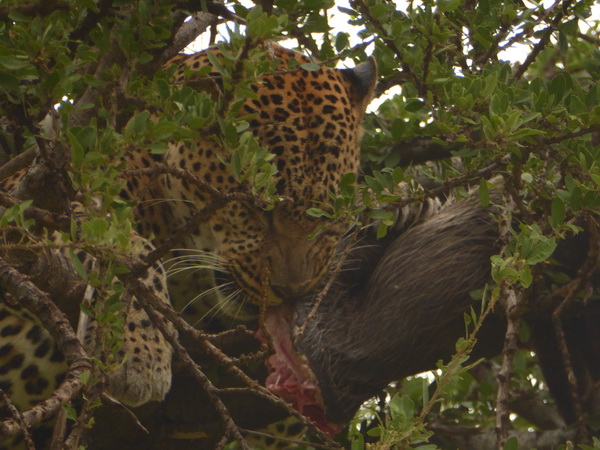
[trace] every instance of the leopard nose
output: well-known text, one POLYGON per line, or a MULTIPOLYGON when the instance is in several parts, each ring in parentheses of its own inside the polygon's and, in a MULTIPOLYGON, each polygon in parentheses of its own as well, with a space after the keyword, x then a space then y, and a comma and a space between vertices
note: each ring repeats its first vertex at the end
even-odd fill
POLYGON ((282 299, 287 299, 296 298, 301 296, 309 292, 312 286, 311 280, 302 283, 294 284, 290 284, 283 286, 275 285, 271 285, 271 289, 276 295, 282 299))

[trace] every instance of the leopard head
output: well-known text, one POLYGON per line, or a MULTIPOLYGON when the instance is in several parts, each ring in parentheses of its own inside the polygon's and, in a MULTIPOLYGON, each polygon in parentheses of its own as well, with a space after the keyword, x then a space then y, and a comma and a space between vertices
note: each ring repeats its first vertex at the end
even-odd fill
MULTIPOLYGON (((250 127, 258 142, 274 155, 273 161, 278 171, 274 180, 277 192, 284 199, 271 210, 266 211, 244 200, 230 201, 213 211, 185 242, 184 248, 202 250, 219 256, 235 284, 255 304, 276 304, 287 298, 303 295, 311 290, 328 270, 338 241, 345 230, 345 225, 324 222, 307 214, 308 208, 329 203, 330 193, 337 193, 342 175, 357 172, 360 158, 361 122, 375 85, 376 65, 372 59, 352 69, 332 69, 322 65, 318 70, 306 71, 299 64, 293 69, 263 76, 252 85, 255 95, 245 101, 239 113, 248 117, 250 127), (318 229, 317 238, 310 238, 318 229)), ((207 184, 225 194, 240 192, 242 188, 227 165, 225 151, 208 137, 191 144, 176 143, 172 145, 165 158, 167 164, 187 170, 207 184)), ((192 214, 214 201, 207 193, 178 177, 166 175, 162 181, 162 197, 173 201, 165 202, 161 210, 163 229, 149 229, 156 234, 168 234, 188 220, 192 214)), ((182 67, 174 75, 183 83, 190 72, 209 64, 208 51, 180 58, 174 62, 182 67)), ((304 56, 273 44, 268 44, 271 57, 280 60, 284 68, 292 58, 300 64, 311 62, 304 56)))

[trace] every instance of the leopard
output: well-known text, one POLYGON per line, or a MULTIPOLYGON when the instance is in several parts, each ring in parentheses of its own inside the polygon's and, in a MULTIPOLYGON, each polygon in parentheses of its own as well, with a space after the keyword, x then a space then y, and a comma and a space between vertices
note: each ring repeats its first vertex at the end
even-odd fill
MULTIPOLYGON (((166 153, 156 155, 145 148, 132 148, 117 162, 124 166, 124 186, 120 197, 134 205, 139 228, 131 235, 142 253, 164 245, 180 234, 177 244, 164 259, 150 268, 142 281, 164 302, 187 314, 186 319, 196 324, 217 308, 220 314, 242 316, 242 309, 250 305, 254 319, 257 307, 275 305, 305 295, 315 288, 329 269, 336 252, 336 245, 348 226, 340 221, 326 221, 308 214, 309 207, 326 205, 340 190, 340 182, 345 174, 358 172, 360 161, 361 122, 375 90, 377 67, 373 58, 350 69, 338 69, 314 63, 310 58, 271 42, 259 44, 270 61, 279 62, 280 70, 261 76, 251 84, 252 93, 241 105, 239 114, 247 118, 248 126, 258 143, 269 150, 276 171, 272 179, 279 200, 269 209, 242 197, 214 208, 205 220, 195 224, 195 215, 210 207, 216 196, 247 192, 248 186, 236 178, 228 162, 229 154, 208 131, 199 131, 193 140, 169 143, 166 153), (233 294, 226 297, 201 296, 221 284, 227 285, 233 294), (158 167, 154 175, 138 175, 142 171, 158 167), (170 268, 174 269, 169 278, 164 271, 170 268)), ((144 312, 134 297, 129 301, 124 322, 124 345, 120 352, 125 362, 108 383, 108 389, 118 400, 133 406, 164 398, 170 387, 172 349, 144 312)), ((44 387, 13 402, 21 410, 49 395, 57 386, 65 369, 64 362, 49 335, 28 312, 11 308, 16 302, 4 293, 3 303, 8 305, 0 317, 0 330, 18 330, 19 339, 11 335, 11 342, 24 342, 22 350, 6 342, 6 333, 0 332, 0 384, 9 394, 30 365, 27 359, 36 358, 35 385, 44 387), (52 351, 40 351, 41 346, 50 347, 52 351)), ((220 73, 210 60, 225 58, 221 50, 213 48, 193 54, 181 54, 166 62, 164 69, 171 70, 173 84, 198 86, 218 96, 224 91, 220 73)), ((26 170, 0 182, 2 190, 11 194, 26 170)), ((93 266, 93 258, 82 251, 78 256, 85 266, 93 266)))

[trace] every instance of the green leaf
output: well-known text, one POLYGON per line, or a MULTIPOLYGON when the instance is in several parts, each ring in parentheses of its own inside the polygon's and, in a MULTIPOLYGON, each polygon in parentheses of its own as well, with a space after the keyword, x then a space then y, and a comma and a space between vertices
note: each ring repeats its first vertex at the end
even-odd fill
POLYGON ((554 95, 555 99, 555 104, 559 103, 565 95, 565 91, 567 86, 566 80, 564 74, 560 73, 553 78, 550 83, 548 89, 549 93, 554 95))
POLYGON ((246 22, 249 23, 256 20, 262 15, 263 11, 261 6, 257 5, 249 10, 247 15, 246 18, 246 22))
POLYGON ((550 225, 554 228, 558 227, 564 221, 565 215, 565 208, 563 200, 559 197, 555 196, 552 201, 551 206, 551 214, 549 220, 550 225))
POLYGON ((510 135, 511 140, 517 141, 523 138, 528 136, 539 135, 546 135, 545 131, 536 129, 528 128, 521 128, 516 131, 510 135))
POLYGON ((349 43, 349 38, 347 33, 343 32, 339 32, 336 37, 335 40, 335 47, 338 52, 339 52, 348 47, 349 43))
POLYGON ((88 371, 82 372, 80 375, 80 379, 84 385, 87 385, 89 381, 91 373, 89 370, 88 371))
POLYGON ((537 239, 531 241, 532 245, 529 252, 525 255, 521 255, 526 258, 526 262, 530 265, 534 265, 546 260, 551 256, 556 248, 556 242, 554 238, 547 238, 543 236, 538 236, 537 239))
POLYGON ((237 180, 241 180, 241 173, 243 164, 242 161, 242 154, 241 150, 237 150, 235 151, 234 151, 231 158, 230 167, 232 171, 234 176, 237 180))
POLYGON ((389 227, 384 221, 383 221, 378 224, 377 231, 376 235, 377 239, 381 239, 385 237, 387 235, 387 231, 389 227))
POLYGON ((333 218, 333 215, 321 209, 317 208, 309 208, 306 213, 313 217, 319 218, 324 217, 329 218, 333 218))
POLYGON ((0 72, 0 87, 4 88, 5 89, 17 92, 19 91, 19 83, 17 79, 17 78, 10 74, 0 72))
POLYGON ((9 70, 18 70, 27 67, 28 65, 27 63, 18 59, 14 57, 8 56, 0 56, 0 65, 9 70))
POLYGON ((66 133, 69 140, 71 151, 71 160, 74 167, 79 167, 84 162, 85 152, 83 147, 73 132, 70 130, 66 133))
POLYGON ((134 135, 139 133, 143 130, 147 123, 150 117, 150 111, 143 111, 133 116, 131 119, 130 119, 125 127, 124 132, 124 136, 128 138, 134 135))
POLYGON ((169 149, 169 145, 164 143, 154 143, 149 145, 149 147, 151 154, 162 154, 166 153, 169 149))
POLYGON ((521 283, 521 284, 524 288, 528 288, 531 284, 533 280, 531 269, 529 265, 524 265, 519 272, 519 279, 521 283))
POLYGON ((302 63, 304 64, 300 64, 300 67, 307 71, 317 71, 321 69, 321 66, 317 64, 311 63, 302 63))
POLYGON ((223 66, 215 54, 215 53, 211 52, 207 52, 206 55, 208 58, 210 63, 219 73, 224 74, 226 73, 224 68, 223 66))
POLYGON ((438 6, 442 12, 451 12, 457 9, 461 2, 460 0, 438 0, 437 3, 438 6))
POLYGON ((492 74, 489 74, 484 80, 484 86, 482 91, 481 94, 484 98, 489 98, 495 90, 497 85, 497 81, 498 81, 496 76, 492 74))
POLYGON ((81 278, 84 280, 88 280, 88 274, 82 262, 79 258, 74 252, 72 249, 70 252, 70 257, 71 263, 77 274, 81 278))
POLYGON ((413 99, 408 102, 405 106, 405 110, 409 112, 416 112, 423 108, 426 104, 421 100, 417 99, 413 99))
POLYGON ((372 210, 367 213, 367 216, 372 219, 379 220, 384 220, 393 221, 394 219, 394 213, 390 211, 382 210, 372 210))
POLYGON ((504 443, 503 450, 519 450, 518 440, 516 436, 512 436, 504 443))
POLYGON ((74 408, 70 406, 70 403, 62 403, 62 408, 66 411, 66 415, 67 419, 72 420, 70 421, 76 422, 78 413, 77 412, 74 408))
POLYGON ((505 113, 508 107, 508 96, 503 93, 495 94, 492 98, 490 102, 489 111, 492 116, 497 115, 501 115, 505 113))
POLYGON ((484 207, 488 206, 490 202, 489 199, 489 192, 488 188, 487 181, 482 179, 480 182, 479 189, 479 199, 482 206, 484 207))

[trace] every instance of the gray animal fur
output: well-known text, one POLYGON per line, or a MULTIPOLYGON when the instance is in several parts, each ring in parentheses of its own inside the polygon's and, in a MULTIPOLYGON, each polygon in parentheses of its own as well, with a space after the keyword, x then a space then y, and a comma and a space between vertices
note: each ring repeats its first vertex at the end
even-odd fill
MULTIPOLYGON (((436 362, 453 354, 456 340, 464 334, 463 314, 472 302, 469 292, 484 287, 490 276, 490 256, 498 252, 498 226, 489 209, 481 207, 476 194, 443 208, 438 212, 416 224, 381 241, 375 239, 371 231, 349 255, 347 266, 334 283, 319 307, 316 317, 308 323, 305 333, 297 341, 298 349, 306 355, 317 378, 325 401, 327 417, 331 422, 344 423, 351 418, 362 402, 377 394, 389 383, 435 367, 436 362)), ((302 322, 312 307, 311 300, 297 304, 298 321, 302 322)))

